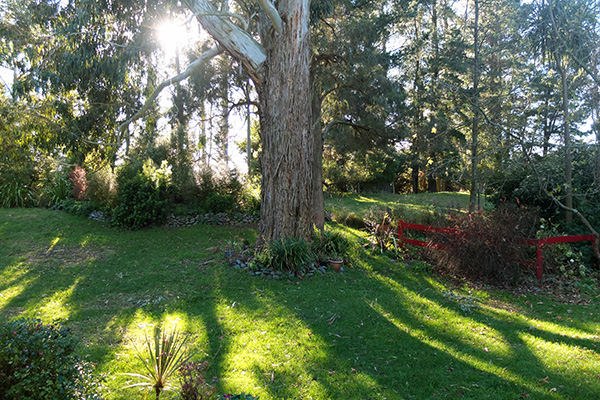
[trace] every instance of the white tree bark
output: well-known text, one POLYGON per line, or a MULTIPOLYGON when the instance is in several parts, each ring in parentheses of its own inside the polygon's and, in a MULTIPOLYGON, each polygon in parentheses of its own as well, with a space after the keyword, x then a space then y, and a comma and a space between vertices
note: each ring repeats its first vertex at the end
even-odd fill
POLYGON ((230 21, 226 16, 220 15, 218 10, 207 0, 183 0, 188 7, 197 17, 204 29, 232 55, 236 59, 241 62, 247 72, 256 83, 260 82, 261 69, 266 59, 265 49, 247 32, 230 21))

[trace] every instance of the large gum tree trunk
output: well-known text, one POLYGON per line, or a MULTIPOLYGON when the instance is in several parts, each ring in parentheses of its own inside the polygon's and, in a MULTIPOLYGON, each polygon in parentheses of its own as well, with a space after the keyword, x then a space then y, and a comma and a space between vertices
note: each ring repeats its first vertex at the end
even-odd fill
POLYGON ((263 148, 261 164, 262 168, 262 184, 261 217, 259 225, 259 243, 289 237, 309 237, 312 231, 313 219, 313 179, 314 141, 311 130, 311 108, 309 66, 309 0, 282 0, 277 3, 277 9, 283 21, 283 33, 279 34, 262 20, 262 36, 267 58, 264 66, 263 79, 259 87, 261 138, 263 148))

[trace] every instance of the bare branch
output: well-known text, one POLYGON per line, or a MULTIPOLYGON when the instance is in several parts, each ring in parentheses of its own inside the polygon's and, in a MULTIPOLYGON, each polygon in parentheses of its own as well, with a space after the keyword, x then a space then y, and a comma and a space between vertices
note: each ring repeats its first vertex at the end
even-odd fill
POLYGON ((372 131, 374 130, 370 127, 354 123, 352 121, 348 120, 333 120, 326 125, 322 132, 323 139, 334 126, 341 125, 349 126, 353 128, 362 130, 367 131, 372 131))
POLYGON ((188 65, 185 71, 176 76, 161 82, 148 98, 142 107, 131 117, 119 125, 118 129, 120 138, 119 138, 120 142, 123 134, 130 124, 145 114, 163 89, 173 84, 184 80, 190 77, 194 71, 203 65, 208 61, 223 51, 220 47, 214 47, 201 55, 197 60, 188 65))

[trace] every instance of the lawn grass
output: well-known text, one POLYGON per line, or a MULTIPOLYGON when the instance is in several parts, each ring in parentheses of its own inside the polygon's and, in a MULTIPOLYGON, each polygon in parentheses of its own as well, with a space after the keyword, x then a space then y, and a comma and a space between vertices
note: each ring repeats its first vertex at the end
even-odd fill
MULTIPOLYGON (((0 318, 36 317, 48 322, 57 319, 83 339, 89 360, 97 363, 99 372, 107 374, 106 399, 139 399, 135 389, 122 389, 130 378, 119 373, 141 371, 131 343, 139 343, 152 324, 175 325, 192 336, 191 348, 198 352, 195 358, 210 360, 209 378, 216 375, 219 393, 247 391, 264 399, 600 399, 600 297, 591 295, 589 302, 573 303, 533 292, 515 295, 508 292, 479 290, 452 286, 425 270, 364 252, 345 273, 329 273, 301 280, 277 280, 255 277, 226 265, 221 251, 214 253, 205 249, 218 246, 222 249, 239 237, 253 241, 257 233, 251 228, 202 226, 176 229, 156 228, 134 232, 111 229, 99 223, 60 212, 36 209, 0 209, 0 318)), ((331 226, 353 236, 362 234, 357 231, 338 225, 331 226)))
POLYGON ((387 208, 394 219, 402 219, 410 222, 421 223, 433 223, 436 219, 436 214, 444 214, 450 211, 463 211, 468 209, 469 203, 469 194, 465 192, 448 192, 432 193, 406 194, 401 195, 381 192, 383 193, 355 194, 347 194, 341 195, 325 194, 325 208, 335 221, 342 222, 350 214, 354 214, 361 218, 367 214, 370 209, 376 209, 387 208))

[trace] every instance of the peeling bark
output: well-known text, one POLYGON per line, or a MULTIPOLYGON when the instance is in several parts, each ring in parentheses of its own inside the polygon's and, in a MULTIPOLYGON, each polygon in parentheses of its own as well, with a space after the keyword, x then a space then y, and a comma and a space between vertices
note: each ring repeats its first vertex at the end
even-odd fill
POLYGON ((278 9, 283 21, 283 34, 279 35, 265 23, 261 32, 267 56, 264 68, 263 80, 258 87, 260 104, 261 137, 263 150, 261 163, 262 175, 261 219, 259 225, 259 242, 291 237, 311 237, 313 222, 313 184, 314 140, 311 125, 311 108, 309 66, 309 0, 283 0, 278 3, 278 9))

